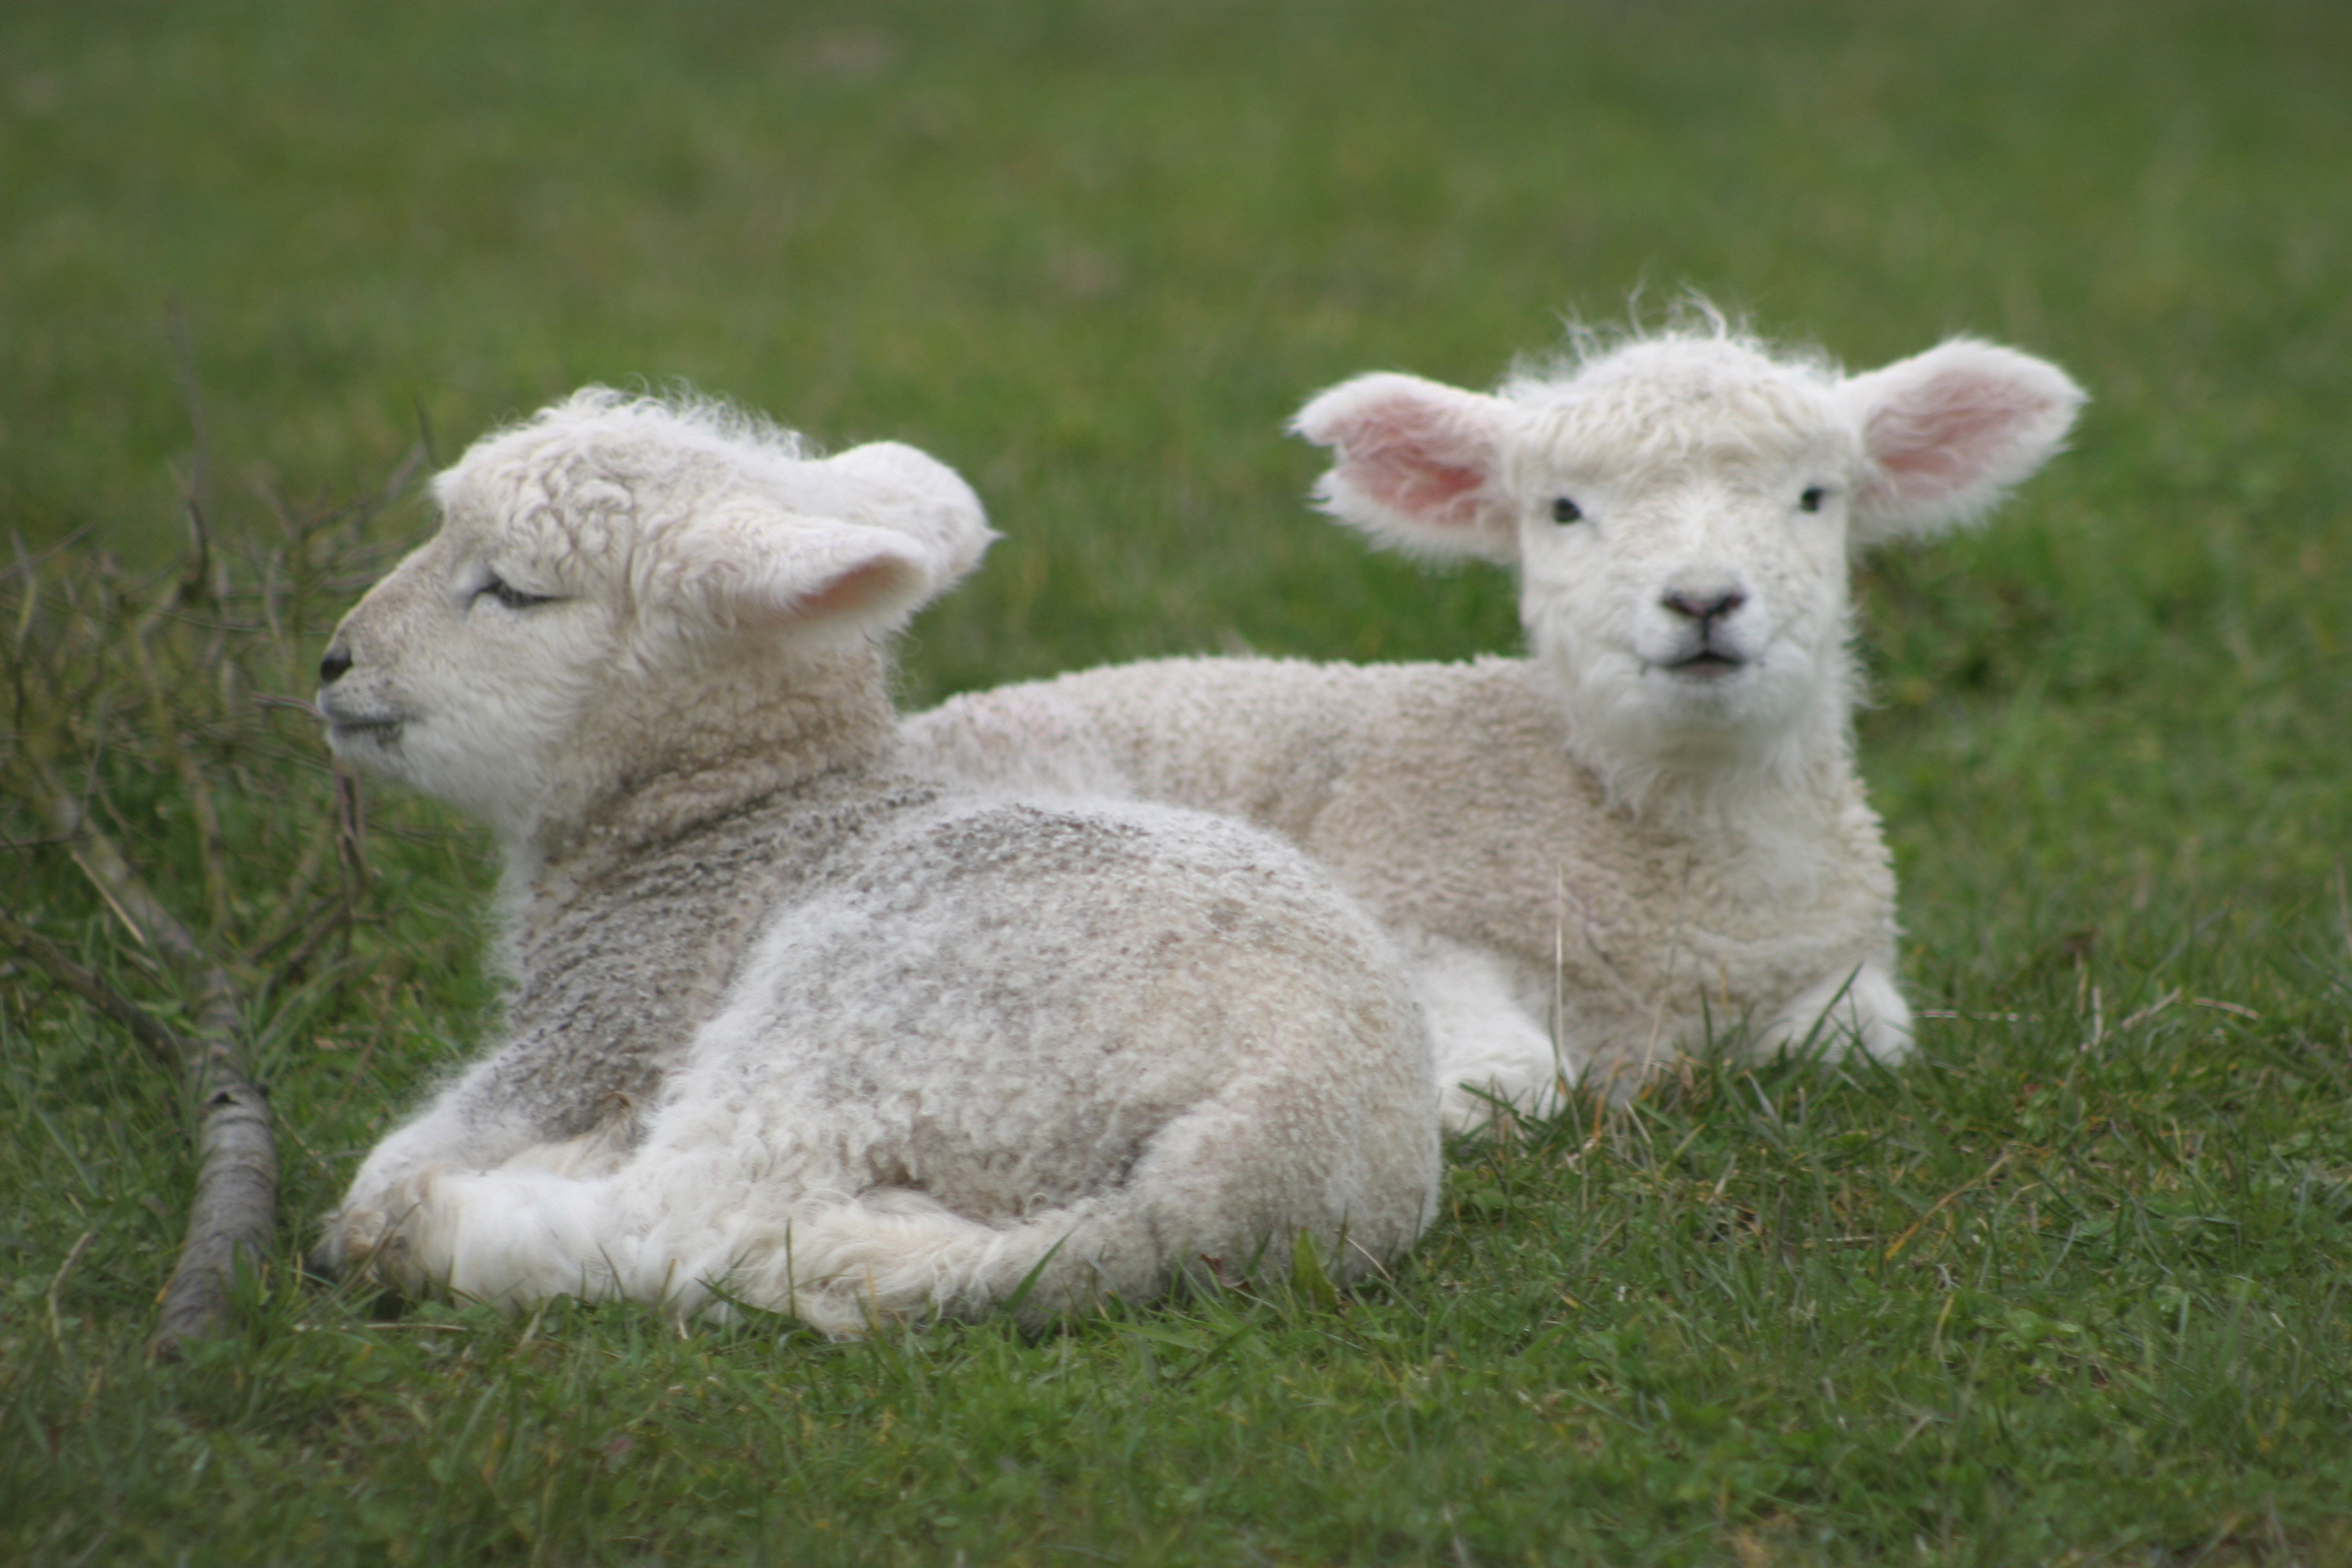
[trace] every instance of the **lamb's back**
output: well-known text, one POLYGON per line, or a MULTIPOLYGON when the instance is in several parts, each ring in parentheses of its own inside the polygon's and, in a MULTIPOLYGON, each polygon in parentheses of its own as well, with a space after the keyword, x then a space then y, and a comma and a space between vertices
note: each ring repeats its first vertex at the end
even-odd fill
MULTIPOLYGON (((1255 1107, 1234 1133, 1270 1152, 1297 1151, 1296 1183, 1392 1194, 1423 1190, 1420 1178, 1398 1179, 1436 1157, 1425 1038, 1382 932, 1292 848, 1244 825, 1147 804, 948 800, 903 817, 786 890, 695 1052, 762 1085, 779 1114, 849 1128, 887 1163, 857 1169, 861 1180, 918 1186, 965 1213, 1011 1215, 1117 1185, 1159 1131, 1179 1113, 1226 1100, 1255 1107)), ((1365 1223, 1409 1235, 1419 1215, 1366 1214, 1365 1223)))
POLYGON ((1748 1015, 1760 1018, 1827 975, 1893 959, 1894 881, 1878 826, 1850 771, 1825 774, 1802 827, 1770 844, 1777 826, 1612 804, 1600 776, 1576 761, 1559 705, 1528 660, 1486 658, 1465 663, 1363 666, 1256 659, 1187 658, 1108 668, 958 699, 904 727, 913 759, 961 779, 1010 778, 1024 787, 1125 794, 1240 816, 1286 835, 1394 931, 1431 934, 1502 955, 1528 1008, 1602 1058, 1645 1053, 1660 1039, 1687 1045, 1748 1015))
POLYGON ((1166 801, 1250 820, 1299 842, 1345 776, 1374 750, 1398 741, 1404 713, 1419 711, 1424 721, 1441 717, 1455 679, 1473 666, 1350 666, 1284 659, 1182 658, 1108 667, 959 697, 901 725, 908 761, 921 771, 988 789, 1166 801))

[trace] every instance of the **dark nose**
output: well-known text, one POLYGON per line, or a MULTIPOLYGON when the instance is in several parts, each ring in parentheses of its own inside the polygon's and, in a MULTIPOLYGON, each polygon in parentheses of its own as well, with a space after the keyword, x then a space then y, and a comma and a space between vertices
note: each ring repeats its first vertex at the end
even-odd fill
POLYGON ((321 685, 331 685, 350 669, 352 661, 346 648, 341 644, 331 645, 320 662, 320 674, 321 685))
POLYGON ((1738 590, 1729 590, 1712 596, 1674 592, 1667 593, 1661 601, 1664 607, 1676 614, 1702 624, 1731 614, 1745 604, 1747 595, 1738 590))

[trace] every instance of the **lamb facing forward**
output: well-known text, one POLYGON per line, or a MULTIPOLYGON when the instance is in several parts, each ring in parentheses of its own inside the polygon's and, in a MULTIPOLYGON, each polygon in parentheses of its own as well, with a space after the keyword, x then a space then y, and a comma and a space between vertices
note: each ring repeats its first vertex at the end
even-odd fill
POLYGON ((1382 668, 1202 658, 1110 668, 960 698, 905 725, 912 757, 960 781, 1160 800, 1232 814, 1280 830, 1336 874, 1415 954, 1451 1128, 1485 1121, 1496 1098, 1540 1112, 1580 1068, 1622 1098, 1664 1059, 1739 1033, 1759 1055, 1791 1041, 1895 1060, 1911 1047, 1910 1014, 1895 979, 1894 880, 1878 826, 1852 766, 1849 556, 1891 538, 1926 535, 1979 515, 2058 450, 2084 395, 2056 367, 2018 353, 1966 340, 1850 378, 1812 356, 1775 353, 1719 325, 1626 342, 1485 395, 1395 374, 1360 376, 1310 401, 1294 428, 1337 455, 1317 494, 1330 512, 1385 544, 1516 564, 1531 658, 1382 668))
POLYGON ((1033 1320, 1101 1293, 1147 1296, 1185 1273, 1285 1265, 1302 1235, 1341 1279, 1400 1253, 1434 1210, 1439 1153, 1425 1032, 1380 929, 1289 847, 1247 826, 1153 805, 1028 804, 943 790, 901 772, 879 639, 975 563, 990 536, 975 497, 951 471, 915 449, 883 443, 814 460, 784 435, 722 413, 588 390, 478 444, 436 484, 445 525, 349 614, 323 660, 320 702, 338 756, 484 817, 504 845, 504 956, 511 979, 503 1041, 368 1156, 329 1229, 320 1259, 509 1305, 564 1293, 658 1301, 685 1315, 735 1300, 792 1311, 830 1333, 932 1312, 969 1316, 1021 1295, 1033 1320))

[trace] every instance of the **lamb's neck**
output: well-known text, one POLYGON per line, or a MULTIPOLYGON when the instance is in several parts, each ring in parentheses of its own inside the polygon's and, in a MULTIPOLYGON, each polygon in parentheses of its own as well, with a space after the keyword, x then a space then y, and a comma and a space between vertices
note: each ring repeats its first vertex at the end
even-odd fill
POLYGON ((803 654, 788 668, 724 666, 588 715, 566 774, 582 782, 507 846, 509 880, 535 879, 541 868, 562 868, 570 879, 584 878, 759 802, 828 776, 886 768, 899 744, 880 653, 865 644, 803 654))
POLYGON ((1644 779, 1638 792, 1627 792, 1621 799, 1621 808, 1643 821, 1675 826, 1682 831, 1729 835, 1818 830, 1840 813, 1854 775, 1849 753, 1843 748, 1775 761, 1770 763, 1734 767, 1661 770, 1644 779))
POLYGON ((1686 846, 1765 896, 1799 896, 1817 875, 1825 855, 1847 839, 1861 791, 1853 763, 1851 725, 1842 710, 1790 730, 1773 747, 1705 749, 1680 753, 1588 756, 1571 730, 1570 751, 1598 779, 1610 809, 1649 836, 1686 846))
POLYGON ((619 921, 628 928, 633 948, 726 949, 780 893, 860 835, 903 810, 920 806, 937 795, 936 787, 913 782, 897 768, 894 751, 787 780, 715 812, 674 817, 664 832, 582 833, 551 857, 509 854, 500 889, 501 966, 511 982, 526 984, 541 966, 540 956, 578 940, 573 933, 619 921))

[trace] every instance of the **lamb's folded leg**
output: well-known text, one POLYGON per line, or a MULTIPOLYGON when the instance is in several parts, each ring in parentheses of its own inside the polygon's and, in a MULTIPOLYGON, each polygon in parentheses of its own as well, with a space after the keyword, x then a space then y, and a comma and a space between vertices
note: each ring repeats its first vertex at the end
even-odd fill
POLYGON ((512 1309, 564 1294, 593 1300, 627 1293, 616 1278, 628 1248, 610 1220, 609 1180, 578 1180, 541 1170, 509 1167, 483 1173, 435 1165, 412 1173, 386 1194, 393 1223, 376 1241, 369 1261, 373 1269, 410 1295, 436 1285, 468 1299, 512 1309))
POLYGON ((1751 1053, 1759 1058, 1791 1047, 1817 1053, 1824 1060, 1837 1060, 1856 1048, 1877 1061, 1893 1064, 1906 1058, 1915 1046, 1910 1008, 1890 974, 1877 963, 1864 963, 1850 973, 1827 978, 1803 992, 1754 1034, 1751 1053))
POLYGON ((1443 1126, 1450 1133, 1474 1131, 1509 1112, 1539 1117, 1556 1113, 1578 1074, 1569 1052, 1524 1008, 1499 960, 1439 938, 1407 937, 1413 983, 1429 1026, 1443 1126))
POLYGON ((371 1152, 305 1263, 313 1272, 329 1276, 359 1264, 399 1225, 411 1198, 404 1194, 415 1177, 425 1170, 487 1171, 511 1163, 549 1173, 583 1174, 607 1170, 625 1154, 635 1135, 635 1119, 623 1109, 604 1125, 583 1136, 555 1138, 541 1121, 496 1089, 490 1063, 484 1063, 446 1090, 426 1111, 386 1138, 371 1152))

